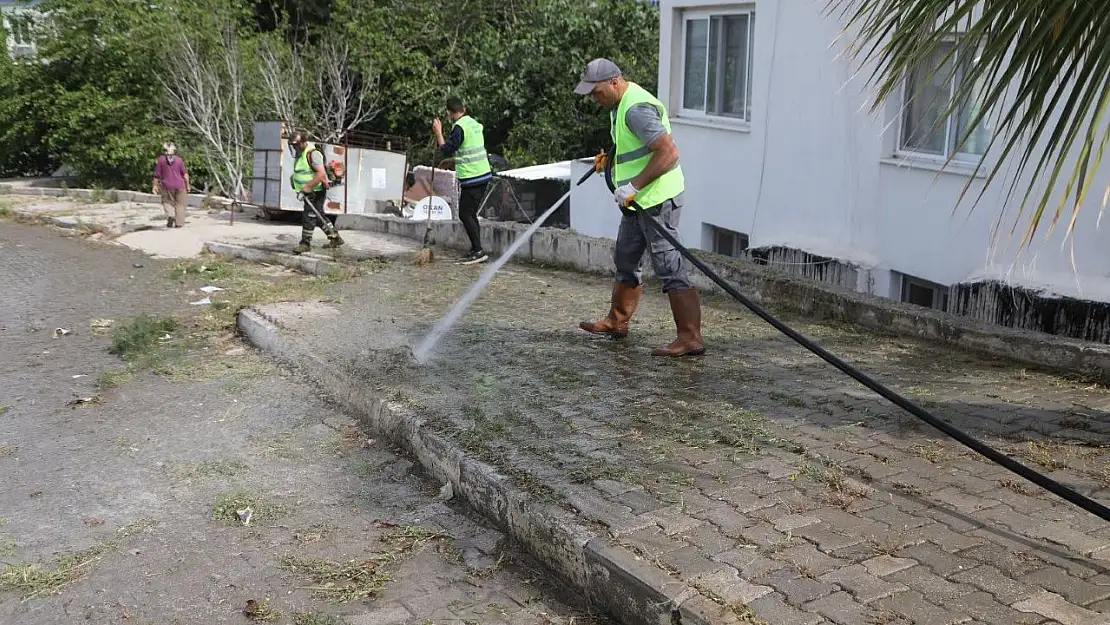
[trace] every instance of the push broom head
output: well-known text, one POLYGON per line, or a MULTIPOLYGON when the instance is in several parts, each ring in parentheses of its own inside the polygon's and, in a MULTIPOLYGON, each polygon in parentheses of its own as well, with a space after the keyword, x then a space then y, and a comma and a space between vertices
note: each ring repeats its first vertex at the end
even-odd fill
POLYGON ((414 256, 413 263, 416 265, 424 265, 432 263, 434 260, 432 249, 428 247, 424 247, 414 256))

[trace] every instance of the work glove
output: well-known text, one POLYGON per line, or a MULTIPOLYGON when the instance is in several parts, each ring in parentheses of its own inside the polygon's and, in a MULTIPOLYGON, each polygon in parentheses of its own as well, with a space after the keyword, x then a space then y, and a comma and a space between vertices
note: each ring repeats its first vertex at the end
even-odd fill
POLYGON ((614 197, 618 206, 624 208, 629 207, 639 190, 630 182, 614 190, 614 197))
POLYGON ((608 164, 608 155, 602 150, 595 158, 595 173, 599 173, 604 172, 608 164))

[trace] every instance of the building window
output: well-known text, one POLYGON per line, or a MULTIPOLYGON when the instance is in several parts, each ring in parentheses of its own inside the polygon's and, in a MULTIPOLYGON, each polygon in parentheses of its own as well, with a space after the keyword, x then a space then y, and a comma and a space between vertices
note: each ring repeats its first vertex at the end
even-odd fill
POLYGON ((704 116, 723 117, 746 122, 751 122, 751 87, 754 23, 754 11, 723 13, 696 12, 683 14, 683 46, 681 102, 680 107, 682 114, 689 116, 704 116))
POLYGON ((14 57, 26 56, 34 52, 33 22, 31 16, 25 13, 6 14, 4 21, 8 36, 8 48, 14 57))
POLYGON ((961 160, 976 161, 982 157, 992 136, 990 121, 985 117, 962 145, 970 123, 980 112, 980 105, 974 100, 962 103, 950 114, 944 115, 949 111, 956 93, 962 88, 964 75, 971 60, 964 50, 955 50, 956 42, 947 42, 934 51, 926 65, 910 72, 904 84, 900 149, 905 152, 961 160))
POLYGON ((703 223, 703 238, 705 242, 704 246, 714 253, 732 257, 740 257, 744 251, 748 249, 749 243, 749 238, 747 234, 703 223))
POLYGON ((900 301, 938 310, 947 310, 948 300, 948 288, 941 285, 905 274, 899 274, 901 279, 900 301))

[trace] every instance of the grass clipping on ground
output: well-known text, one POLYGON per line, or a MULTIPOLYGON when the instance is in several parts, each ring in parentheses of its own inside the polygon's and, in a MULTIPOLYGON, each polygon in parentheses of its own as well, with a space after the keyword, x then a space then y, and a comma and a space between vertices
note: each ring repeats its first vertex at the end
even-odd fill
POLYGON ((212 286, 222 289, 209 294, 210 304, 186 309, 174 316, 160 316, 143 313, 115 327, 109 351, 128 363, 125 370, 103 372, 99 384, 105 388, 121 386, 138 373, 147 371, 175 379, 197 380, 239 374, 248 377, 262 373, 263 366, 256 358, 240 355, 231 358, 225 353, 237 347, 236 316, 240 309, 252 305, 282 301, 306 301, 322 296, 327 286, 379 268, 380 263, 366 262, 322 276, 310 276, 282 268, 230 260, 205 253, 198 259, 175 264, 167 273, 167 279, 193 287, 212 286))
POLYGON ((341 563, 319 558, 305 558, 289 555, 282 558, 281 563, 284 568, 313 580, 314 586, 305 587, 317 598, 336 603, 345 603, 373 598, 383 590, 392 577, 383 567, 394 565, 419 552, 432 541, 446 539, 445 535, 419 527, 411 526, 396 528, 380 538, 386 549, 367 558, 341 563))
POLYGON ((93 565, 106 555, 115 550, 129 537, 152 526, 153 521, 143 520, 121 528, 111 539, 99 542, 90 548, 56 558, 53 568, 48 569, 36 563, 6 564, 0 575, 0 590, 19 592, 23 601, 58 593, 70 584, 82 578, 93 565))

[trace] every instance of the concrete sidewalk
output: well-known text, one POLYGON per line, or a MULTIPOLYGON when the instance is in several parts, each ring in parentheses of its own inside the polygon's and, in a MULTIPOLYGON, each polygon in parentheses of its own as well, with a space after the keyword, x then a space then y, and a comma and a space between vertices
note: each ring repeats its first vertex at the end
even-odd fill
MULTIPOLYGON (((165 228, 165 217, 160 205, 134 202, 96 203, 66 198, 7 195, 2 200, 14 214, 25 219, 41 220, 63 228, 86 229, 104 233, 104 238, 113 243, 141 251, 157 258, 192 258, 207 249, 260 261, 265 257, 276 262, 289 253, 299 240, 301 233, 299 219, 293 218, 286 222, 272 222, 260 217, 260 213, 250 210, 235 214, 233 224, 230 211, 190 208, 184 228, 165 228), (246 252, 245 248, 267 253, 246 252)), ((342 235, 348 245, 335 251, 322 249, 325 235, 317 228, 314 254, 342 261, 359 261, 371 258, 394 259, 414 253, 420 243, 370 232, 344 231, 342 235)))
MULTIPOLYGON (((426 268, 402 264, 336 287, 328 302, 276 304, 242 312, 239 326, 255 344, 316 378, 346 409, 414 454, 431 473, 504 528, 606 610, 626 623, 686 622, 799 624, 1027 624, 1100 625, 1110 622, 1110 526, 961 448, 845 377, 729 301, 707 297, 703 321, 709 356, 680 361, 651 358, 648 351, 671 340, 673 327, 665 301, 654 289, 645 298, 626 343, 593 339, 575 328, 578 321, 605 313, 610 283, 597 277, 510 264, 423 367, 413 364, 406 352, 451 306, 482 271, 440 262, 426 268)), ((1102 502, 1110 499, 1110 391, 911 339, 787 318, 793 326, 958 427, 1102 502)))

